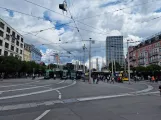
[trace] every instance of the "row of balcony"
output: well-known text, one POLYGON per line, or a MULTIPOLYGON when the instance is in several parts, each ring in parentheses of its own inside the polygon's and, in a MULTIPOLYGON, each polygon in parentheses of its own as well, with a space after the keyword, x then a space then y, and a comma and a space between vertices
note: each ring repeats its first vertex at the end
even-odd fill
MULTIPOLYGON (((158 63, 160 59, 158 58, 152 60, 151 61, 150 59, 149 64, 158 63)), ((143 61, 138 62, 139 65, 143 65, 147 64, 143 61)))
POLYGON ((159 54, 159 52, 157 51, 154 52, 149 54, 149 57, 154 56, 159 54))
MULTIPOLYGON (((152 52, 154 53, 150 53, 148 57, 150 57, 154 56, 159 55, 159 52, 152 52)), ((140 56, 139 55, 138 60, 146 58, 148 56, 140 56)), ((136 59, 136 57, 132 56, 134 57, 130 56, 130 60, 135 61, 136 59)))
POLYGON ((151 63, 156 63, 160 61, 160 59, 158 58, 156 58, 148 62, 151 63))

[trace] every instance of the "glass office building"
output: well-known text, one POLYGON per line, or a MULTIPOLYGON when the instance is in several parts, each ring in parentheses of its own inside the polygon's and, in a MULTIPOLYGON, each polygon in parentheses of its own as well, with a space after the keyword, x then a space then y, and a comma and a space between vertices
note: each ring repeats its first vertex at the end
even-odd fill
POLYGON ((114 61, 118 62, 122 67, 124 63, 124 59, 123 46, 123 36, 108 36, 106 39, 106 65, 109 66, 109 62, 110 64, 111 60, 116 60, 114 61))

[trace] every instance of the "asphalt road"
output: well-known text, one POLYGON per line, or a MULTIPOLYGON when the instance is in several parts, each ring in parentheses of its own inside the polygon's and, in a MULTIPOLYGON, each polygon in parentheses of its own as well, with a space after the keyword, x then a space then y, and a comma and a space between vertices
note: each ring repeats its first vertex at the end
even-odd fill
POLYGON ((46 80, 38 79, 34 80, 28 79, 15 79, 9 80, 0 81, 0 120, 62 120, 144 120, 142 119, 151 120, 161 120, 161 98, 158 92, 158 83, 150 83, 146 81, 135 83, 130 84, 126 83, 118 83, 112 84, 101 82, 98 84, 90 84, 86 82, 79 81, 65 80, 46 80))

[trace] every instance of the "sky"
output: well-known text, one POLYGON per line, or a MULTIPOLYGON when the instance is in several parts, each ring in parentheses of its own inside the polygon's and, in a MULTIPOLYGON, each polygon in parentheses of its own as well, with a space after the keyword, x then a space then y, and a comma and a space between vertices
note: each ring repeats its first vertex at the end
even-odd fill
POLYGON ((26 42, 34 45, 41 50, 42 54, 42 60, 46 63, 53 63, 55 59, 51 55, 58 52, 60 55, 60 59, 61 63, 71 62, 76 60, 83 61, 83 51, 82 47, 85 43, 86 49, 85 55, 85 59, 86 65, 88 62, 88 55, 89 41, 81 41, 84 40, 89 40, 89 37, 96 41, 92 46, 92 59, 94 63, 97 56, 100 62, 102 61, 101 58, 105 63, 105 41, 107 36, 111 36, 124 35, 124 54, 126 55, 127 50, 126 41, 127 39, 131 39, 134 41, 139 41, 144 40, 148 37, 157 33, 161 31, 161 28, 157 26, 161 26, 161 18, 156 18, 161 16, 161 0, 67 0, 68 11, 63 13, 59 8, 59 4, 63 4, 63 0, 32 0, 32 2, 44 7, 44 8, 35 5, 30 3, 31 0, 1 0, 0 5, 0 17, 24 36, 25 43, 26 42), (71 18, 71 14, 75 22, 75 24, 71 18), (28 14, 28 15, 21 14, 23 13, 28 14), (68 25, 61 25, 66 24, 68 25), (71 54, 68 53, 71 52, 71 54))

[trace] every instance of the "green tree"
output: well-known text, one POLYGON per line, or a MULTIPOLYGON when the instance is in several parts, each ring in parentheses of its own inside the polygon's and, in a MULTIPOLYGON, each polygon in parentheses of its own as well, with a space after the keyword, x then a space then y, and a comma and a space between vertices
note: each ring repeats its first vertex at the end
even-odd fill
POLYGON ((49 64, 48 67, 49 65, 51 70, 52 69, 57 68, 57 65, 55 64, 49 64))
MULTIPOLYGON (((120 71, 121 69, 121 65, 117 62, 115 62, 116 67, 116 71, 120 71)), ((112 71, 112 63, 110 63, 109 66, 110 71, 112 71)), ((113 64, 113 68, 114 70, 114 66, 113 64)))

